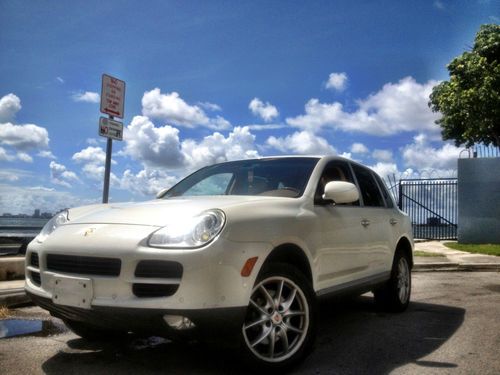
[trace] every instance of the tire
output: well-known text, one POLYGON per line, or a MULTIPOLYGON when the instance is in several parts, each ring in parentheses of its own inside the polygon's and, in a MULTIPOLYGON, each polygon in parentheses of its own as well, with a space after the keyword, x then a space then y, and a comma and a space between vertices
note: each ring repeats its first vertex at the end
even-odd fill
POLYGON ((283 370, 292 366, 309 354, 314 344, 316 331, 316 304, 315 295, 310 283, 303 274, 294 267, 284 263, 271 263, 263 268, 258 277, 252 292, 247 312, 242 328, 242 348, 244 356, 251 365, 266 370, 283 370))
POLYGON ((390 280, 382 287, 374 291, 375 302, 382 310, 393 312, 403 312, 409 305, 411 293, 411 271, 409 258, 401 251, 397 251, 394 257, 390 280))
POLYGON ((67 327, 74 333, 79 336, 89 341, 110 341, 119 340, 125 338, 127 334, 127 332, 108 329, 103 328, 83 322, 65 319, 64 322, 67 327))

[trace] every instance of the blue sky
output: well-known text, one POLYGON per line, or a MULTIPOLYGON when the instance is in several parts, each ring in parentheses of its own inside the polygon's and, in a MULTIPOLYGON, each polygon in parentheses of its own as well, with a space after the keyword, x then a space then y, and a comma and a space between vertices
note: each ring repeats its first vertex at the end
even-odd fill
POLYGON ((69 2, 53 1, 0 1, 0 212, 33 212, 34 207, 49 211, 101 201, 105 140, 97 135, 101 74, 106 73, 126 81, 125 126, 124 142, 114 142, 110 201, 144 200, 198 167, 214 162, 258 156, 289 154, 339 154, 370 165, 382 175, 431 171, 440 175, 453 175, 459 148, 441 141, 434 114, 426 107, 431 87, 447 77, 446 63, 472 46, 475 34, 482 23, 500 23, 500 3, 493 1, 303 1, 108 1, 69 2))

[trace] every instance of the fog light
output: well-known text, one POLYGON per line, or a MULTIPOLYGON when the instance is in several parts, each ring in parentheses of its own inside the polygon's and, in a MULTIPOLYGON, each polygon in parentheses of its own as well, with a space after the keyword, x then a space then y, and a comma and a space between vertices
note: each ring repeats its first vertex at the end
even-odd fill
POLYGON ((191 329, 195 328, 195 324, 188 318, 183 316, 175 315, 164 315, 163 318, 168 325, 172 328, 178 330, 184 330, 191 329))

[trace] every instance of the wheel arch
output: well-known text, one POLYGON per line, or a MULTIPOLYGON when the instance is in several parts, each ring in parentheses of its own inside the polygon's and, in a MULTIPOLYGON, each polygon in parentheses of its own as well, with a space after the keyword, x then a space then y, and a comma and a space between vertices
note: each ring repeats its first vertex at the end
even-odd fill
POLYGON ((408 259, 410 259, 410 267, 412 268, 414 264, 413 259, 413 249, 412 245, 410 241, 407 237, 403 237, 399 239, 399 240, 396 247, 396 252, 402 252, 407 255, 408 259))
POLYGON ((263 266, 264 266, 270 263, 282 263, 289 264, 293 266, 303 273, 312 286, 314 284, 312 271, 308 257, 305 253, 298 245, 290 243, 286 243, 275 247, 267 257, 264 262, 263 266))

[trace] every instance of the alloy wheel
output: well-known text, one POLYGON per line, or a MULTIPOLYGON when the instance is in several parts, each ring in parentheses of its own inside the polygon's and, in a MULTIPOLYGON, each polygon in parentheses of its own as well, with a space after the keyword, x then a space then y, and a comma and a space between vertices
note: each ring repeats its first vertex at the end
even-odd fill
POLYGON ((309 308, 304 292, 291 280, 285 277, 275 276, 266 279, 258 283, 253 289, 247 314, 243 328, 243 334, 246 344, 252 353, 261 360, 268 362, 279 362, 284 361, 294 355, 301 347, 307 335, 310 321, 309 308))
POLYGON ((408 263, 405 257, 401 257, 398 262, 397 281, 397 291, 399 299, 401 303, 405 303, 409 297, 410 291, 410 273, 408 263))

